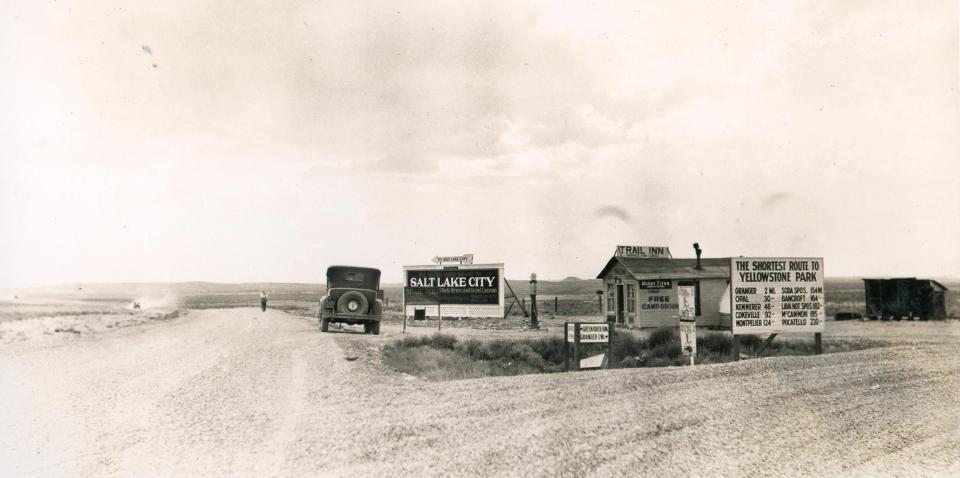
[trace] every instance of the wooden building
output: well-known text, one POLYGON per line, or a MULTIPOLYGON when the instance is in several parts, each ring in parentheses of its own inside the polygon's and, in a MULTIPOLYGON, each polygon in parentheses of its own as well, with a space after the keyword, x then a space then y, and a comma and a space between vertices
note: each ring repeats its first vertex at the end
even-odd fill
POLYGON ((691 258, 673 259, 668 253, 648 255, 633 253, 638 249, 642 252, 643 248, 628 249, 621 245, 596 277, 603 280, 604 293, 603 312, 608 321, 614 321, 629 327, 660 327, 677 325, 679 318, 677 287, 687 285, 695 286, 696 321, 699 326, 730 326, 729 310, 721 310, 721 298, 729 309, 729 297, 723 296, 729 285, 730 258, 691 258))
POLYGON ((895 320, 920 318, 920 320, 941 319, 946 319, 945 297, 946 287, 934 280, 910 278, 891 278, 889 279, 864 279, 866 316, 872 319, 895 320))

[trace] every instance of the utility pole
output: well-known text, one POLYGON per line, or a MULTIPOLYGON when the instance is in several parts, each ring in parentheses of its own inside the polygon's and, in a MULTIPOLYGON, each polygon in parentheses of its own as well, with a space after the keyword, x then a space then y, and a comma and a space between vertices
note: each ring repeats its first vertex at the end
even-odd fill
POLYGON ((538 322, 537 311, 537 303, 536 299, 537 289, 537 280, 536 273, 532 273, 530 277, 530 285, 531 307, 531 328, 535 329, 539 328, 538 322))

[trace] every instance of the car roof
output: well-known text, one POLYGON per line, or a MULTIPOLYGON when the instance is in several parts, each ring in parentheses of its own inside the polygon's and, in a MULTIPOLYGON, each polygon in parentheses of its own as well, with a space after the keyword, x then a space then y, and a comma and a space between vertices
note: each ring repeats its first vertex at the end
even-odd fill
POLYGON ((334 265, 327 267, 327 273, 340 271, 345 270, 354 270, 374 272, 379 274, 381 272, 379 269, 367 267, 357 266, 334 265))

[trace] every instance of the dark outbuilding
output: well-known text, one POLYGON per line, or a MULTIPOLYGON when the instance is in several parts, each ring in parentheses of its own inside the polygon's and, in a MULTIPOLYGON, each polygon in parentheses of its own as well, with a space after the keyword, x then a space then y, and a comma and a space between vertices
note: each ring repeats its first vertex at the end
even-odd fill
POLYGON ((904 319, 937 320, 946 318, 945 295, 947 288, 935 280, 911 278, 891 278, 889 279, 864 279, 865 293, 866 316, 872 319, 887 320, 891 319, 898 320, 904 319))

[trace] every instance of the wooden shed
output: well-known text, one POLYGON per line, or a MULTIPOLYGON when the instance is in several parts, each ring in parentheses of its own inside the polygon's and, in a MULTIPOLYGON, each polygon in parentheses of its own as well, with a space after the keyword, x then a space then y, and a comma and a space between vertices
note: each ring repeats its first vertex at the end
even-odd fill
POLYGON ((729 310, 721 310, 721 300, 729 284, 730 258, 712 258, 630 257, 616 255, 610 258, 596 278, 603 280, 604 293, 603 312, 608 321, 635 327, 660 327, 677 325, 679 318, 677 287, 686 285, 695 286, 696 319, 699 326, 730 326, 729 310))
POLYGON ((864 279, 866 316, 872 319, 887 320, 891 319, 898 320, 904 319, 937 320, 946 318, 945 295, 947 288, 935 280, 911 278, 891 278, 887 279, 864 279))

